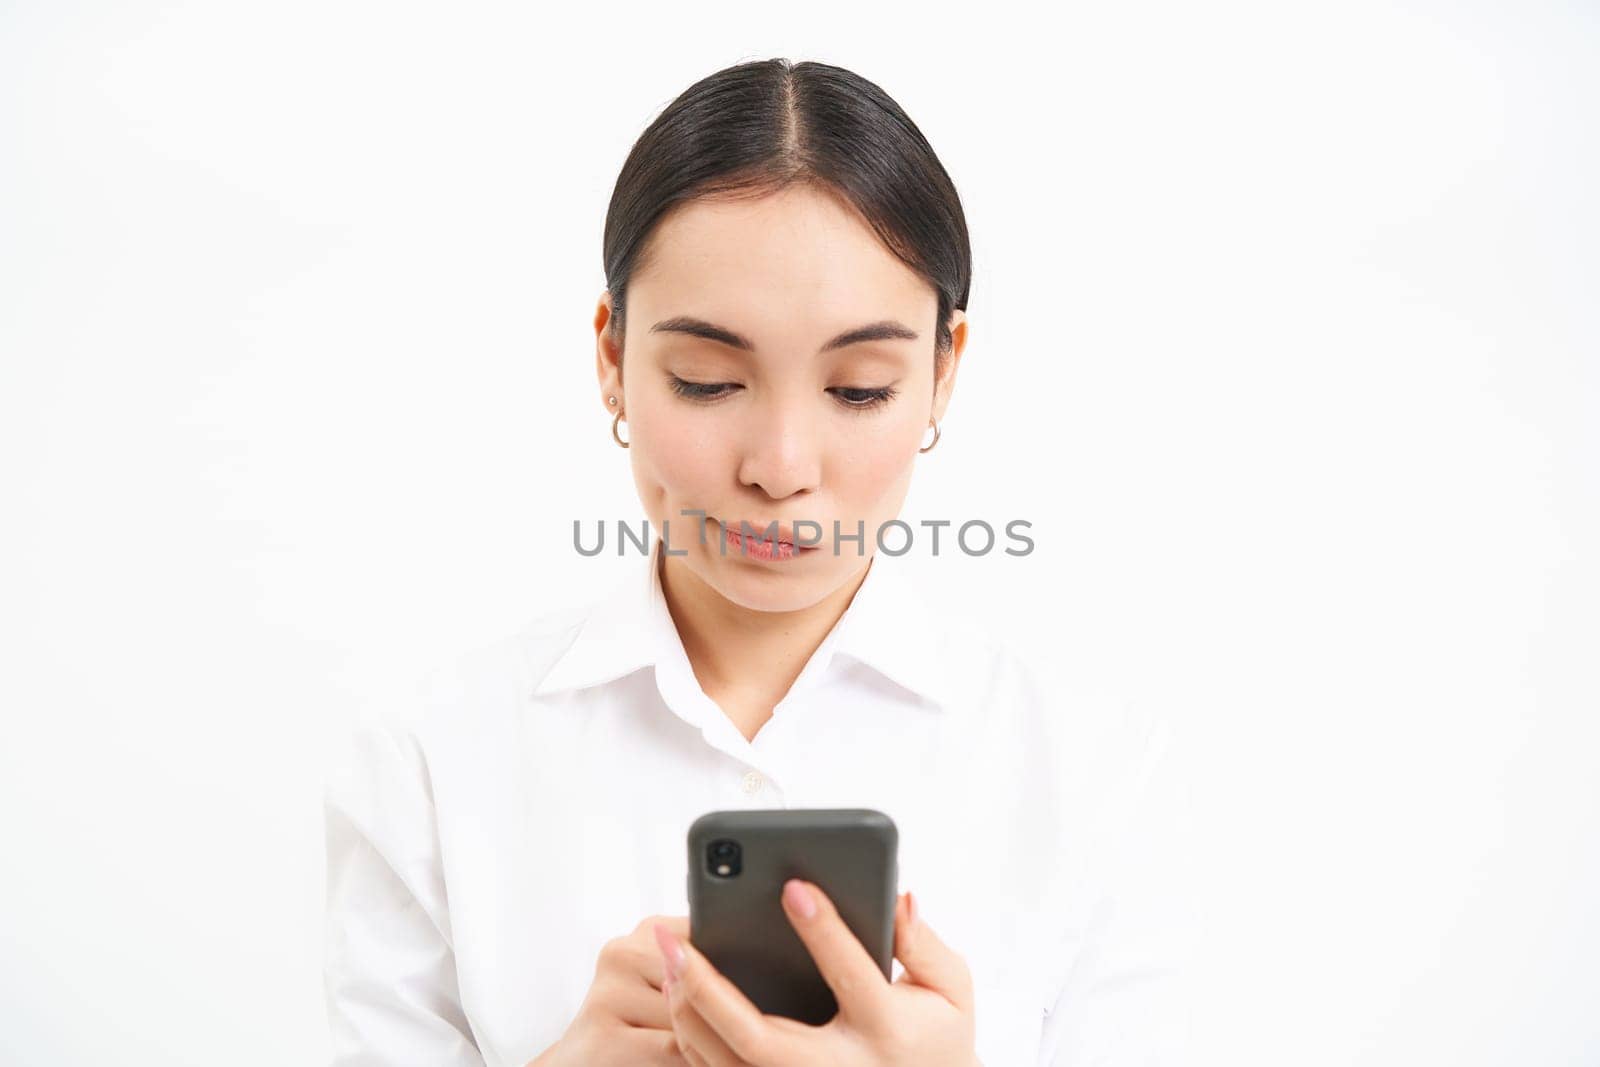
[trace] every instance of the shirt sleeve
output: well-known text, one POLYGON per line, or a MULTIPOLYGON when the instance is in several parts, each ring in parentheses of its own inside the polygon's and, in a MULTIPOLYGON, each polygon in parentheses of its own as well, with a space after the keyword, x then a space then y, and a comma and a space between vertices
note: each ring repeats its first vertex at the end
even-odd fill
POLYGON ((1192 912, 1184 887, 1190 884, 1183 871, 1187 834, 1188 793, 1166 724, 1157 722, 1140 732, 1144 739, 1121 782, 1096 847, 1098 857, 1086 882, 1087 910, 1076 957, 1045 1021, 1038 1067, 1172 1067, 1188 1062, 1189 1000, 1186 991, 1192 912))
POLYGON ((486 1067, 461 1005, 432 797, 423 753, 412 732, 394 724, 370 724, 356 730, 344 759, 326 781, 325 802, 327 860, 324 974, 334 1067, 486 1067))

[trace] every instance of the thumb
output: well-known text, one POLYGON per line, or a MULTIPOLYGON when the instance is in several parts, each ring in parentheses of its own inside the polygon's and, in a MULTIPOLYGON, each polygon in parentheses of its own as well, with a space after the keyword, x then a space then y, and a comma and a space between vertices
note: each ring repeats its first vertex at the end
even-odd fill
POLYGON ((908 891, 897 902, 894 957, 900 961, 905 970, 895 984, 911 984, 931 989, 964 1011, 971 1008, 973 992, 970 971, 964 959, 947 945, 918 914, 914 895, 908 891))

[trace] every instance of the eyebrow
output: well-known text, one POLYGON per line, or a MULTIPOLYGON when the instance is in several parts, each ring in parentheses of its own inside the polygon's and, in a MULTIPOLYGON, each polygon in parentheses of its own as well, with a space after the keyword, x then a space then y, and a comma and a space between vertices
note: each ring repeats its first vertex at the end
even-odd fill
MULTIPOLYGON (((756 350, 754 344, 746 338, 721 326, 690 316, 676 316, 658 322, 651 327, 650 332, 680 333, 713 341, 748 352, 756 350)), ((917 332, 894 320, 886 319, 847 330, 826 342, 818 352, 822 353, 860 343, 882 340, 917 340, 919 336, 917 332)))

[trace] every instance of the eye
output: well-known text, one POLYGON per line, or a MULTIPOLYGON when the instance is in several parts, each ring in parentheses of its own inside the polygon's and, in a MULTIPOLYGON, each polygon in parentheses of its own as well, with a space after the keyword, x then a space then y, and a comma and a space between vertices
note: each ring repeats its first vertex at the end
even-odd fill
POLYGON ((687 381, 669 374, 669 385, 678 395, 692 399, 701 400, 717 399, 740 387, 732 383, 703 383, 687 381))
MULTIPOLYGON (((871 388, 837 387, 831 390, 845 407, 855 410, 866 410, 885 405, 899 393, 894 387, 871 388)), ((689 381, 670 374, 668 378, 669 385, 677 395, 693 400, 706 401, 719 399, 743 387, 735 383, 705 383, 689 381)))
POLYGON ((845 406, 856 409, 869 409, 885 405, 897 395, 897 390, 892 387, 868 388, 839 387, 835 391, 845 406))

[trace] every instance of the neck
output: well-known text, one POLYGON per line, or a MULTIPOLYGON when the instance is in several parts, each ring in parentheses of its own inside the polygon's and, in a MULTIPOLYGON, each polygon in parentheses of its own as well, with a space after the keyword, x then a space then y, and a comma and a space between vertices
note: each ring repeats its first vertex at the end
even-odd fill
POLYGON ((705 693, 725 711, 749 740, 771 714, 773 706, 783 699, 806 664, 842 616, 865 577, 865 571, 815 604, 795 611, 771 612, 751 609, 732 602, 690 570, 681 558, 660 553, 659 570, 664 598, 694 672, 705 693))

